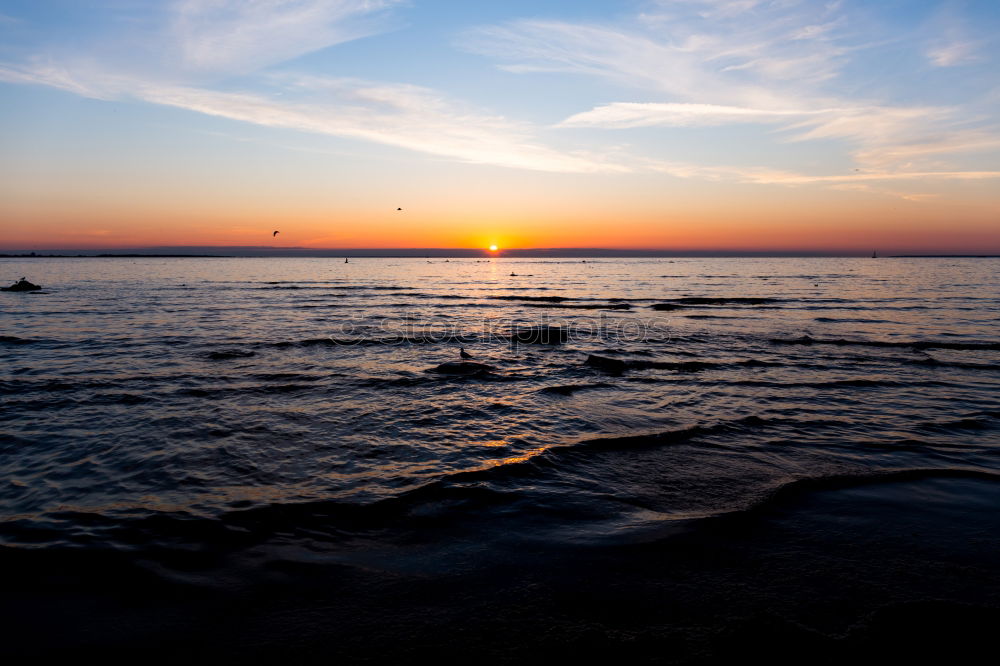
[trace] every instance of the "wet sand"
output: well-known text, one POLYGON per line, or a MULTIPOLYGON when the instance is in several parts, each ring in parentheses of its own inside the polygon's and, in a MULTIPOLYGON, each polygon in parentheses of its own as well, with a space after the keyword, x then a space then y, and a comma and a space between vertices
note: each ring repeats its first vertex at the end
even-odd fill
POLYGON ((830 663, 875 659, 960 662, 992 644, 1000 602, 1000 478, 979 473, 925 473, 848 477, 790 486, 748 510, 722 516, 669 523, 623 539, 557 533, 518 511, 484 513, 471 502, 463 519, 427 507, 406 526, 392 524, 348 536, 336 545, 319 540, 308 548, 274 533, 250 548, 160 552, 135 559, 126 553, 2 551, 5 653, 19 659, 88 657, 127 661, 193 660, 203 663, 398 663, 420 657, 491 664, 596 659, 627 663, 732 663, 752 658, 774 663, 830 663))

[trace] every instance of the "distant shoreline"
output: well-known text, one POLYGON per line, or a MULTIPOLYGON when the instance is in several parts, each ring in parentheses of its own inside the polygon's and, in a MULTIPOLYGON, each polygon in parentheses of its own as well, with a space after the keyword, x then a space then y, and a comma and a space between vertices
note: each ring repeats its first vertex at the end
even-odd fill
MULTIPOLYGON (((265 250, 256 250, 246 254, 157 253, 78 253, 74 254, 62 253, 45 254, 41 253, 0 253, 0 259, 11 258, 39 259, 44 258, 272 258, 376 258, 447 259, 538 258, 569 259, 610 258, 687 258, 873 258, 866 255, 842 254, 777 254, 757 253, 735 254, 666 253, 634 251, 594 250, 566 251, 562 253, 558 250, 510 250, 495 254, 477 250, 456 250, 404 251, 396 254, 380 253, 370 250, 346 250, 338 253, 330 250, 303 251, 298 252, 276 249, 272 253, 265 250)), ((924 255, 902 254, 879 257, 884 259, 897 258, 1000 258, 1000 254, 946 254, 924 255)))
POLYGON ((214 255, 192 254, 141 254, 137 253, 131 254, 77 254, 73 255, 67 254, 0 254, 0 258, 238 258, 232 255, 214 255))

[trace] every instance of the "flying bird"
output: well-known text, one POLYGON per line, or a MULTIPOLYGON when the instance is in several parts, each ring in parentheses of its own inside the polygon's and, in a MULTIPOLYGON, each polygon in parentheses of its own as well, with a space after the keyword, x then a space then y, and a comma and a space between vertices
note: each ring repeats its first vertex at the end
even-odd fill
POLYGON ((276 235, 280 232, 276 230, 272 232, 272 237, 276 236, 276 235))

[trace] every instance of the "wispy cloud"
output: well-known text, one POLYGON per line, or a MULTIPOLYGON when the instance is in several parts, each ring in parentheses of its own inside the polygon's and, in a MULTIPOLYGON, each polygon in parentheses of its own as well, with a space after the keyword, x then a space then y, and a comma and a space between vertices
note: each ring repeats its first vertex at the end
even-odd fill
POLYGON ((323 48, 369 35, 382 29, 383 11, 399 4, 402 0, 182 0, 174 5, 167 34, 185 66, 197 70, 236 72, 252 71, 264 66, 288 60, 323 48))
POLYGON ((266 76, 270 93, 221 91, 216 89, 146 80, 87 67, 71 71, 45 62, 16 68, 0 66, 0 80, 45 85, 98 99, 133 99, 264 126, 370 141, 465 162, 541 171, 580 173, 631 171, 629 167, 602 156, 579 151, 559 151, 542 144, 529 124, 516 122, 478 110, 428 88, 411 85, 274 73, 266 76))
POLYGON ((951 67, 974 63, 980 59, 977 53, 978 43, 973 41, 959 41, 943 44, 939 44, 932 47, 927 51, 927 57, 933 64, 939 67, 951 67))
POLYGON ((411 85, 375 83, 350 79, 327 79, 316 77, 295 77, 281 81, 291 99, 269 97, 254 93, 231 93, 188 87, 145 86, 137 93, 146 101, 255 124, 371 141, 466 162, 543 171, 568 172, 624 172, 630 169, 599 157, 576 152, 564 153, 544 146, 533 135, 529 126, 468 108, 429 89, 411 85), (304 90, 309 91, 306 99, 296 98, 304 90))
POLYGON ((597 107, 589 111, 578 113, 560 122, 557 127, 595 127, 616 129, 642 127, 686 127, 723 125, 737 123, 772 123, 796 119, 818 112, 796 110, 762 109, 709 104, 683 103, 633 103, 619 102, 597 107))
POLYGON ((900 191, 900 190, 881 187, 874 187, 868 183, 858 182, 852 183, 839 183, 830 185, 831 189, 854 192, 860 192, 867 193, 879 196, 889 196, 913 202, 920 202, 929 201, 942 198, 939 193, 900 191))
POLYGON ((739 15, 753 10, 762 5, 769 4, 764 0, 655 0, 652 4, 665 9, 675 6, 687 6, 695 8, 699 16, 712 19, 727 18, 739 15))
MULTIPOLYGON (((866 53, 871 43, 851 32, 851 16, 840 2, 804 3, 791 0, 660 0, 642 15, 614 26, 533 21, 523 21, 477 29, 464 37, 463 47, 498 58, 501 68, 511 72, 561 71, 601 78, 639 90, 644 98, 660 96, 661 101, 621 101, 602 104, 560 120, 555 127, 620 129, 662 127, 697 127, 742 124, 767 124, 766 134, 779 141, 840 140, 860 167, 932 171, 924 157, 995 149, 1000 138, 1000 129, 987 117, 973 117, 959 105, 895 104, 854 94, 854 86, 841 80, 842 71, 866 53)), ((936 51, 937 64, 955 64, 970 56, 970 42, 952 42, 936 51)))
POLYGON ((968 24, 956 11, 953 5, 936 12, 928 29, 933 33, 927 44, 925 54, 930 63, 937 67, 953 67, 974 64, 983 60, 985 56, 981 52, 987 45, 987 36, 982 35, 976 36, 977 29, 968 24))
POLYGON ((502 68, 513 72, 558 71, 600 76, 618 83, 657 91, 688 101, 754 107, 787 107, 805 80, 814 84, 835 76, 851 47, 841 44, 841 21, 827 4, 778 2, 677 0, 654 3, 652 9, 618 25, 569 23, 558 21, 525 20, 471 30, 458 42, 466 49, 499 58, 502 68))
POLYGON ((98 99, 106 99, 112 97, 116 94, 110 91, 105 92, 100 89, 106 87, 76 76, 65 67, 42 58, 32 58, 29 62, 21 64, 0 64, 0 81, 10 83, 48 86, 86 97, 98 99))
POLYGON ((754 166, 715 166, 656 160, 648 160, 643 163, 643 169, 663 173, 678 178, 736 182, 766 185, 781 185, 792 186, 818 184, 841 186, 853 184, 868 184, 868 191, 877 191, 869 185, 890 182, 908 182, 915 183, 928 180, 987 180, 1000 178, 1000 171, 936 171, 914 172, 863 172, 859 170, 850 173, 830 175, 808 175, 785 170, 754 166))
MULTIPOLYGON (((134 99, 254 124, 369 141, 465 162, 543 171, 574 172, 623 172, 631 169, 600 155, 552 149, 539 140, 534 127, 483 111, 428 88, 412 85, 259 71, 264 67, 370 33, 378 24, 371 22, 401 0, 181 0, 170 6, 165 24, 146 33, 146 52, 162 49, 180 56, 166 68, 163 59, 123 61, 119 58, 88 58, 58 52, 34 54, 16 63, 0 63, 0 81, 48 86, 97 99, 134 99), (243 91, 218 88, 205 75, 248 75, 243 91)), ((136 42, 135 35, 122 38, 120 46, 136 42)))

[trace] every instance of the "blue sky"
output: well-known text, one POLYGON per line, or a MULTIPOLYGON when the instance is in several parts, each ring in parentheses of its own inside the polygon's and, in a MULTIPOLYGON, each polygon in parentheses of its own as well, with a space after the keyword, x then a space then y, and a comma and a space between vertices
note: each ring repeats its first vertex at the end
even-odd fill
MULTIPOLYGON (((212 0, 68 2, 7 0, 0 5, 0 140, 5 148, 0 171, 11 179, 2 194, 15 200, 4 217, 29 214, 48 220, 56 213, 33 208, 49 189, 68 191, 102 192, 124 211, 144 193, 157 200, 150 178, 186 185, 178 169, 251 178, 251 162, 284 163, 280 173, 260 174, 260 187, 294 188, 298 198, 328 207, 328 185, 306 186, 317 169, 341 183, 338 195, 378 190, 378 180, 418 171, 422 191, 443 180, 470 181, 469 168, 497 184, 497 206, 514 186, 574 174, 587 177, 584 206, 601 208, 594 185, 651 202, 665 189, 678 192, 685 212, 698 206, 687 190, 713 197, 744 196, 749 207, 765 197, 801 198, 804 193, 871 216, 882 199, 926 204, 943 219, 949 210, 981 233, 996 219, 1000 118, 1000 2, 740 0, 654 0, 639 2, 467 2, 439 0, 212 0), (141 190, 128 196, 110 190, 123 185, 141 190), (318 165, 317 154, 339 163, 318 165)), ((542 220, 552 207, 541 188, 530 193, 542 220)), ((225 176, 216 175, 218 198, 239 196, 225 176)), ((194 180, 188 184, 207 201, 213 194, 194 180)))

